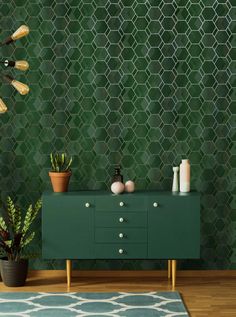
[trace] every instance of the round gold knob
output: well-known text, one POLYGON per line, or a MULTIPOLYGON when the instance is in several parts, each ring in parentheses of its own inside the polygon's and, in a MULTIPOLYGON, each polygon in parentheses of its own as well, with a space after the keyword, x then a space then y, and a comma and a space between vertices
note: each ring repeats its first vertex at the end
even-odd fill
POLYGON ((90 207, 90 203, 86 202, 88 203, 85 203, 85 207, 88 208, 90 207))
POLYGON ((119 204, 122 208, 124 206, 124 202, 120 202, 119 204))
POLYGON ((122 238, 124 237, 123 233, 119 233, 119 238, 123 239, 122 238))
POLYGON ((154 202, 153 205, 153 207, 158 207, 158 203, 156 202, 154 202))
POLYGON ((122 217, 120 218, 119 219, 120 224, 121 223, 124 222, 124 218, 122 217))
POLYGON ((124 253, 123 249, 119 249, 119 254, 123 254, 124 253))

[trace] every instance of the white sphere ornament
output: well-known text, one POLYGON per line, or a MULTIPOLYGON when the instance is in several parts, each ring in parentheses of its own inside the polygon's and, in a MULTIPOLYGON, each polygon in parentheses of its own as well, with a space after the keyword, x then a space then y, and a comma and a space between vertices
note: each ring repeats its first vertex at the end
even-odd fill
POLYGON ((127 192, 131 192, 129 193, 134 192, 135 188, 135 183, 132 181, 130 180, 126 182, 125 185, 125 191, 127 192))
POLYGON ((119 194, 123 192, 125 188, 125 185, 121 182, 117 181, 119 182, 114 182, 111 186, 111 191, 115 194, 119 194))

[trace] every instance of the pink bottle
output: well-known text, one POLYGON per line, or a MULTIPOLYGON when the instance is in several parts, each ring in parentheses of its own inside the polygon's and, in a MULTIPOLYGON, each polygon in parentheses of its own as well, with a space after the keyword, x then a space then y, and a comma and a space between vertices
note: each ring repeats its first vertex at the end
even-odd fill
POLYGON ((180 192, 190 192, 190 163, 188 159, 184 159, 180 165, 180 192))

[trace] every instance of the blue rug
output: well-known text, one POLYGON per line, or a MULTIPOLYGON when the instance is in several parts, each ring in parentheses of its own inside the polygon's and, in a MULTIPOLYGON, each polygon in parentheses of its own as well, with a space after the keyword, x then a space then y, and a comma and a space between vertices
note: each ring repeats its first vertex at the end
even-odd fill
POLYGON ((79 316, 102 317, 109 316, 118 317, 122 316, 126 317, 164 317, 189 316, 178 292, 164 292, 128 293, 124 292, 114 293, 57 293, 26 293, 21 292, 17 293, 0 292, 0 316, 8 317, 12 316, 27 317, 74 317, 79 316))

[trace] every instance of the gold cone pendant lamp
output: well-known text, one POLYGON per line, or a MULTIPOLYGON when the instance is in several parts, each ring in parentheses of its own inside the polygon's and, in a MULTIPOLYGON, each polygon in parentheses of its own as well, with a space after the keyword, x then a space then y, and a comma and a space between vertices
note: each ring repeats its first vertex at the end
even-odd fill
MULTIPOLYGON (((21 25, 12 35, 3 41, 0 45, 0 46, 7 45, 8 45, 21 38, 28 35, 30 30, 29 31, 29 27, 25 25, 21 25)), ((3 76, 3 77, 5 81, 12 85, 21 95, 25 95, 29 93, 29 87, 25 84, 19 81, 15 80, 12 76, 6 75, 3 76)), ((29 65, 27 61, 23 60, 14 61, 8 60, 7 59, 3 61, 0 61, 0 65, 1 64, 8 68, 13 68, 21 71, 25 71, 29 69, 29 65)), ((0 99, 0 114, 3 113, 7 112, 7 107, 1 98, 0 99)))

